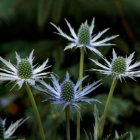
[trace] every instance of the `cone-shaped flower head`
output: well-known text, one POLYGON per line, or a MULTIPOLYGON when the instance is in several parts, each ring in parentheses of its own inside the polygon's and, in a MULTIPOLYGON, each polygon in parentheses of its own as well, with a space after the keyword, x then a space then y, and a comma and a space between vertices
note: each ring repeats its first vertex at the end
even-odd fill
POLYGON ((115 45, 107 42, 117 37, 119 35, 110 36, 112 37, 107 37, 104 39, 99 41, 99 40, 103 34, 107 32, 110 29, 108 28, 102 31, 97 34, 93 34, 94 24, 94 17, 91 23, 91 25, 88 25, 86 20, 85 23, 82 23, 79 29, 77 35, 74 30, 71 26, 69 22, 66 19, 66 22, 69 28, 71 35, 72 36, 69 36, 65 33, 58 27, 55 24, 51 23, 57 30, 58 32, 57 34, 62 36, 63 37, 67 39, 71 42, 68 46, 65 47, 65 50, 75 48, 81 48, 83 47, 86 51, 86 48, 95 53, 101 56, 102 55, 100 51, 99 51, 94 47, 102 46, 106 46, 115 45))
POLYGON ((140 62, 135 62, 133 65, 132 63, 134 55, 134 53, 130 54, 130 56, 126 57, 125 58, 121 56, 117 56, 116 52, 113 49, 113 57, 110 63, 107 59, 103 58, 105 62, 105 64, 104 65, 95 60, 91 59, 91 61, 95 63, 97 65, 103 69, 92 69, 93 71, 97 71, 103 74, 109 75, 113 75, 112 76, 120 79, 121 80, 126 78, 127 77, 134 79, 136 77, 138 77, 138 75, 140 72, 140 70, 136 70, 136 68, 140 67, 140 62))
POLYGON ((89 44, 90 42, 90 30, 88 25, 84 24, 82 24, 79 29, 78 33, 79 43, 85 45, 85 46, 89 44))
POLYGON ((63 105, 63 109, 68 106, 77 108, 80 106, 76 105, 80 102, 86 102, 88 103, 93 102, 98 100, 86 98, 85 96, 94 90, 100 85, 100 81, 98 81, 86 86, 82 89, 79 89, 80 86, 82 82, 83 81, 85 80, 87 76, 80 80, 79 79, 75 85, 72 81, 71 81, 68 73, 67 72, 65 80, 60 84, 54 75, 51 75, 53 86, 52 86, 48 84, 43 81, 40 81, 40 82, 42 86, 39 86, 37 85, 33 87, 36 88, 38 90, 50 95, 49 101, 50 100, 54 103, 58 104, 63 105))
POLYGON ((115 59, 112 63, 112 73, 118 74, 122 74, 126 72, 126 63, 125 58, 121 57, 119 57, 115 59))
POLYGON ((61 99, 67 102, 69 102, 73 100, 74 98, 74 86, 73 82, 68 79, 66 79, 61 85, 61 99))
POLYGON ((0 81, 5 81, 7 80, 12 81, 16 81, 16 84, 14 85, 18 84, 19 86, 19 88, 21 88, 24 82, 28 82, 31 85, 35 85, 35 81, 39 79, 45 78, 46 76, 49 72, 42 72, 45 70, 50 66, 47 66, 48 60, 48 59, 40 66, 33 65, 33 51, 32 51, 29 56, 30 57, 22 59, 16 52, 17 65, 15 66, 1 57, 0 56, 0 61, 1 61, 6 65, 6 69, 0 69, 0 81))
POLYGON ((32 67, 28 60, 26 59, 22 59, 21 62, 20 61, 17 67, 18 72, 18 76, 23 79, 30 79, 32 76, 32 71, 33 73, 32 67))
POLYGON ((6 119, 2 120, 0 117, 0 139, 3 140, 17 138, 14 136, 12 136, 19 126, 20 127, 28 118, 26 119, 20 119, 10 125, 6 130, 5 126, 6 128, 6 119))

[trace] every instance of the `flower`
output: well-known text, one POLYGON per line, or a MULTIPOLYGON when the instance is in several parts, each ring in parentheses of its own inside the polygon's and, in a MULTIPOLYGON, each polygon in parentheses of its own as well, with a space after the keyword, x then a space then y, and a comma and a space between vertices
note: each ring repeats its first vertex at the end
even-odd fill
POLYGON ((105 62, 105 64, 104 65, 95 60, 91 59, 91 61, 95 63, 97 65, 103 69, 92 69, 93 71, 97 71, 103 73, 101 74, 111 75, 116 78, 119 78, 121 80, 126 78, 127 77, 134 79, 136 77, 137 77, 140 72, 140 70, 138 70, 134 69, 140 66, 140 62, 135 62, 133 65, 132 62, 134 57, 134 53, 132 53, 127 57, 125 58, 121 56, 117 56, 116 52, 115 51, 114 49, 113 52, 113 57, 110 63, 107 59, 103 58, 105 62))
POLYGON ((29 56, 28 58, 22 59, 21 58, 18 54, 17 52, 16 54, 17 64, 15 67, 9 60, 9 62, 4 59, 1 57, 0 56, 0 61, 1 61, 5 64, 7 68, 5 69, 1 69, 0 67, 0 81, 5 81, 9 80, 12 81, 16 81, 15 85, 19 84, 18 85, 20 89, 25 81, 26 82, 30 84, 31 85, 35 85, 35 81, 42 78, 46 77, 46 75, 50 72, 42 72, 45 70, 50 66, 47 66, 48 60, 48 58, 41 66, 33 65, 33 52, 35 51, 32 51, 29 56))
POLYGON ((57 30, 58 32, 57 34, 62 36, 72 42, 67 46, 66 46, 64 50, 71 49, 75 47, 78 48, 82 48, 86 49, 86 48, 95 53, 101 56, 102 56, 101 52, 100 52, 94 47, 102 46, 106 46, 115 45, 107 42, 109 41, 117 37, 118 37, 118 35, 110 36, 112 37, 107 37, 104 39, 100 41, 97 41, 101 36, 109 30, 109 28, 106 29, 100 32, 96 35, 97 34, 91 35, 93 34, 94 24, 94 17, 93 19, 90 26, 86 23, 88 22, 86 20, 85 23, 82 23, 79 29, 77 35, 74 30, 71 26, 69 22, 66 20, 65 20, 67 24, 67 25, 69 28, 71 35, 72 36, 69 36, 65 33, 58 27, 55 24, 51 23, 57 30))
POLYGON ((19 126, 20 126, 29 118, 25 119, 22 119, 22 118, 13 123, 6 129, 5 130, 6 123, 6 119, 2 120, 0 117, 0 139, 11 139, 16 137, 11 135, 13 135, 13 134, 19 126))
POLYGON ((43 81, 40 81, 40 82, 44 88, 43 88, 39 86, 34 86, 36 89, 50 95, 49 101, 50 99, 53 103, 63 105, 63 109, 64 109, 68 106, 76 108, 76 109, 80 107, 77 104, 80 102, 85 102, 89 103, 94 101, 98 101, 95 99, 89 99, 85 97, 88 94, 94 90, 99 86, 100 86, 100 81, 95 82, 81 89, 79 89, 79 88, 81 84, 87 77, 87 76, 80 80, 79 79, 75 85, 72 81, 71 81, 68 73, 67 72, 65 80, 60 84, 54 75, 51 75, 51 79, 52 79, 53 86, 52 86, 48 84, 43 81))

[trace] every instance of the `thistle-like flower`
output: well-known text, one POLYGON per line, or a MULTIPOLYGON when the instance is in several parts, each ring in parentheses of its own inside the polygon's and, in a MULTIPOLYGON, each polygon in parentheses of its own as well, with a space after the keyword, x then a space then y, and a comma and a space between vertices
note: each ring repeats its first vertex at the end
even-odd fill
POLYGON ((64 50, 71 49, 75 47, 78 48, 78 47, 80 48, 84 48, 86 51, 86 48, 95 53, 101 56, 102 55, 100 51, 99 51, 94 47, 102 46, 106 46, 115 45, 107 42, 109 41, 117 37, 118 37, 118 35, 110 36, 112 37, 107 37, 104 39, 100 41, 98 39, 105 33, 110 29, 108 28, 100 32, 96 35, 97 34, 91 35, 93 34, 94 24, 94 17, 91 23, 91 25, 88 25, 86 20, 85 23, 82 23, 79 29, 77 35, 74 30, 71 26, 69 22, 66 20, 65 20, 67 24, 67 25, 69 28, 71 35, 72 36, 69 36, 65 33, 58 27, 55 24, 51 23, 57 30, 58 32, 57 34, 62 36, 63 37, 67 39, 72 42, 67 46, 66 46, 64 50))
POLYGON ((16 81, 16 84, 14 85, 18 85, 20 89, 25 81, 26 82, 30 84, 31 85, 35 85, 35 81, 46 77, 46 75, 50 72, 42 72, 45 70, 50 66, 47 66, 48 60, 48 59, 40 66, 33 65, 33 51, 32 51, 29 56, 28 58, 22 59, 21 58, 16 52, 17 65, 15 67, 9 60, 9 62, 4 59, 1 57, 0 56, 0 61, 1 61, 5 64, 7 68, 3 69, 0 68, 0 81, 16 81))
POLYGON ((84 97, 88 94, 94 90, 99 86, 100 86, 100 81, 95 82, 89 85, 88 85, 82 89, 79 89, 79 87, 83 81, 87 78, 87 76, 80 80, 79 79, 75 85, 72 81, 71 81, 68 73, 67 72, 65 80, 60 84, 54 75, 51 75, 51 79, 52 79, 53 86, 52 86, 48 84, 43 81, 40 81, 40 83, 45 87, 43 88, 39 87, 41 86, 34 86, 36 89, 50 95, 49 101, 50 99, 53 103, 62 105, 64 110, 67 106, 68 106, 76 108, 76 109, 79 108, 78 103, 81 102, 85 102, 89 103, 91 102, 98 101, 95 99, 91 99, 84 97))
POLYGON ((29 118, 25 119, 22 119, 22 118, 13 123, 6 129, 5 128, 6 123, 6 119, 2 120, 0 117, 0 139, 5 140, 5 139, 9 139, 16 138, 15 136, 12 136, 17 129, 19 127, 29 118))
POLYGON ((107 59, 103 58, 105 62, 105 64, 104 65, 100 63, 99 62, 92 59, 90 60, 93 62, 97 65, 103 69, 92 69, 93 71, 97 71, 103 73, 101 74, 109 75, 114 76, 112 77, 119 78, 121 80, 126 78, 127 77, 134 79, 136 77, 137 77, 140 72, 140 70, 136 70, 136 68, 140 66, 140 62, 135 62, 133 65, 132 62, 134 57, 134 53, 132 53, 127 57, 125 58, 121 56, 117 56, 116 52, 113 49, 113 57, 110 63, 107 59))

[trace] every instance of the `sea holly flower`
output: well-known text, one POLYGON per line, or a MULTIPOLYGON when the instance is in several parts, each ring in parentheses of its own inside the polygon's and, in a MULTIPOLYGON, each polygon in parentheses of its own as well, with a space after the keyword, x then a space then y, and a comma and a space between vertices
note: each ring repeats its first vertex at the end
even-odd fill
POLYGON ((9 139, 16 138, 16 136, 12 136, 17 129, 18 128, 29 118, 25 119, 22 119, 22 118, 11 124, 6 130, 5 126, 6 128, 6 119, 2 120, 0 117, 0 139, 5 140, 5 139, 9 139))
POLYGON ((113 95, 118 79, 120 79, 122 82, 122 79, 124 79, 128 77, 132 79, 135 79, 133 78, 138 77, 138 75, 140 72, 140 70, 135 69, 138 68, 140 66, 140 62, 136 62, 132 64, 133 59, 134 57, 134 53, 131 53, 128 57, 126 56, 125 58, 121 56, 117 56, 116 52, 113 49, 113 57, 110 62, 105 58, 102 59, 105 61, 105 64, 102 64, 95 60, 91 59, 91 61, 95 63, 98 66, 102 68, 100 69, 90 69, 93 71, 97 71, 103 74, 110 76, 114 77, 113 78, 109 93, 107 98, 104 110, 101 119, 102 117, 98 131, 99 132, 98 137, 98 139, 102 139, 103 132, 107 116, 111 103, 111 102, 113 95))
POLYGON ((33 52, 35 51, 32 51, 29 56, 30 57, 22 59, 18 54, 17 52, 16 54, 17 64, 16 66, 10 63, 12 62, 8 61, 7 61, 1 57, 0 56, 0 61, 4 63, 6 67, 4 70, 4 68, 0 68, 0 81, 16 81, 16 83, 15 85, 19 84, 18 85, 20 89, 25 81, 26 82, 30 84, 31 85, 35 85, 35 82, 36 80, 44 78, 49 72, 42 72, 45 70, 50 66, 47 66, 48 60, 48 59, 41 65, 40 66, 34 65, 33 64, 33 52))
POLYGON ((60 84, 54 75, 51 75, 52 82, 53 86, 52 86, 48 84, 43 81, 40 81, 40 82, 43 87, 38 86, 34 86, 36 89, 40 91, 50 95, 49 101, 50 99, 53 103, 62 105, 64 110, 67 106, 77 108, 75 109, 79 108, 78 103, 81 102, 85 102, 89 103, 91 102, 98 101, 95 99, 91 99, 84 97, 88 94, 94 90, 99 86, 101 85, 100 82, 100 80, 93 83, 84 87, 85 88, 79 89, 79 88, 83 80, 84 81, 87 77, 87 76, 83 78, 80 81, 79 79, 75 85, 70 79, 70 77, 68 73, 67 72, 65 80, 60 84))
POLYGON ((91 59, 91 61, 95 63, 97 65, 103 69, 92 69, 93 71, 97 71, 101 73, 106 75, 110 75, 113 76, 113 77, 121 80, 126 78, 127 77, 134 79, 136 77, 137 77, 140 72, 140 70, 135 69, 138 68, 140 66, 140 62, 136 62, 132 64, 133 59, 134 57, 134 53, 132 53, 127 57, 117 56, 116 52, 115 51, 114 49, 113 52, 113 57, 110 63, 106 58, 103 58, 103 59, 105 62, 105 64, 102 64, 95 60, 91 59))
POLYGON ((79 29, 77 35, 76 33, 67 20, 65 20, 67 25, 69 28, 71 35, 72 36, 69 36, 65 33, 58 27, 55 24, 51 23, 57 30, 58 31, 57 34, 65 38, 71 42, 68 46, 66 46, 64 50, 75 48, 84 48, 85 50, 88 49, 93 52, 101 56, 102 55, 101 52, 99 52, 96 48, 96 47, 101 46, 108 46, 115 45, 107 42, 117 37, 119 36, 117 35, 115 35, 110 37, 106 37, 106 38, 102 40, 98 40, 102 37, 102 35, 105 33, 110 29, 108 28, 102 31, 97 34, 93 34, 93 30, 95 25, 94 24, 94 17, 92 21, 91 24, 92 25, 88 25, 87 21, 84 22, 86 23, 82 23, 79 29))

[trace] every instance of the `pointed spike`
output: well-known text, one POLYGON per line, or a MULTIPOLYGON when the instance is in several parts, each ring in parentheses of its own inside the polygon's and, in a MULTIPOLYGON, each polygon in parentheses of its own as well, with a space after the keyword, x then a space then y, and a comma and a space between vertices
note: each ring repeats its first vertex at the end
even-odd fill
POLYGON ((68 71, 66 73, 66 80, 69 80, 70 78, 68 71))

